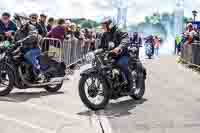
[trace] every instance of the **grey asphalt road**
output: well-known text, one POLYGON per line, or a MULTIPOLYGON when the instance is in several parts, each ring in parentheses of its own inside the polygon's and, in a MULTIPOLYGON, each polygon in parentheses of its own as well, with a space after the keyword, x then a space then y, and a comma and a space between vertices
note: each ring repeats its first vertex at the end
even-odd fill
POLYGON ((147 89, 143 100, 135 102, 129 99, 125 101, 116 102, 112 104, 105 114, 109 117, 109 121, 113 130, 113 133, 189 133, 200 133, 200 114, 199 116, 200 109, 200 75, 188 69, 177 63, 177 57, 173 56, 163 56, 153 60, 145 60, 145 64, 148 70, 148 78, 146 84, 147 89))
MULTIPOLYGON (((200 106, 200 75, 176 63, 177 56, 163 56, 152 60, 144 60, 145 65, 148 69, 148 77, 146 83, 147 90, 143 100, 135 101, 128 97, 125 97, 111 102, 107 109, 99 112, 93 112, 88 110, 82 103, 78 95, 78 88, 77 88, 79 77, 79 71, 76 71, 74 75, 70 77, 70 80, 65 82, 63 87, 60 92, 53 94, 48 93, 42 89, 14 90, 8 97, 0 97, 0 133, 9 133, 13 132, 18 133, 64 133, 68 132, 75 133, 85 132, 90 133, 102 133, 104 129, 104 133, 180 133, 199 133, 200 129, 200 114, 199 116, 200 109, 199 104, 200 106)), ((88 67, 85 65, 82 70, 88 67)))

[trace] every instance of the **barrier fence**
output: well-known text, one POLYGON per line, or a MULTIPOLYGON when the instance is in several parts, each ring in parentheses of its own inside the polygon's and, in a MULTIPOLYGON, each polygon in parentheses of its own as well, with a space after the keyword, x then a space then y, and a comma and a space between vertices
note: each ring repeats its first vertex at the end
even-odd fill
POLYGON ((200 42, 198 41, 195 42, 190 45, 185 45, 182 47, 181 54, 181 58, 188 63, 196 65, 200 65, 200 42))
POLYGON ((100 40, 97 39, 93 41, 89 40, 79 40, 75 38, 73 38, 66 40, 61 41, 61 40, 53 38, 44 38, 40 41, 41 49, 43 54, 47 54, 51 56, 56 60, 62 62, 63 62, 67 65, 65 66, 70 66, 77 63, 78 62, 83 60, 86 59, 86 56, 88 52, 90 52, 91 45, 94 45, 96 49, 100 43, 100 40))

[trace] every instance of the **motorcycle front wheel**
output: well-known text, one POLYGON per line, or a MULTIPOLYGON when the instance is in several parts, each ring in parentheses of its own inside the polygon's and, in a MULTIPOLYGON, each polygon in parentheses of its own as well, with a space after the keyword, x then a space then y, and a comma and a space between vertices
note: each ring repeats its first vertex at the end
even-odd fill
POLYGON ((136 100, 141 100, 143 97, 145 93, 145 88, 146 90, 145 85, 145 79, 144 75, 142 76, 135 81, 136 83, 136 88, 133 95, 131 95, 132 98, 136 100))
POLYGON ((14 81, 15 83, 13 72, 7 69, 7 70, 2 69, 1 71, 0 69, 0 96, 5 96, 9 94, 12 90, 14 86, 14 81))
POLYGON ((82 76, 79 82, 79 95, 81 99, 85 106, 92 110, 97 110, 104 109, 107 105, 109 103, 110 95, 111 97, 110 92, 108 88, 108 86, 105 80, 100 76, 94 74, 92 75, 86 75, 82 76))

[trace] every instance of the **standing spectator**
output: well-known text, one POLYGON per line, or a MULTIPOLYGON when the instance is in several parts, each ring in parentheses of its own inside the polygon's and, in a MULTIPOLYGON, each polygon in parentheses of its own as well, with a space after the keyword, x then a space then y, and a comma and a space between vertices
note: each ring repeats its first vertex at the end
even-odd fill
POLYGON ((95 32, 92 32, 91 30, 91 37, 92 37, 90 45, 90 50, 93 51, 94 51, 96 47, 95 46, 96 42, 95 39, 96 41, 96 36, 95 32))
POLYGON ((160 40, 156 35, 154 40, 155 42, 154 46, 155 50, 155 55, 158 56, 159 56, 159 49, 161 44, 160 40))
MULTIPOLYGON (((62 44, 63 44, 65 33, 65 20, 63 19, 59 19, 58 21, 58 25, 51 30, 48 34, 47 36, 51 38, 59 39, 61 42, 61 44, 58 44, 57 42, 56 47, 55 45, 53 49, 50 49, 50 51, 55 53, 60 56, 61 54, 63 57, 63 51, 61 50, 64 50, 59 48, 63 48, 62 44)), ((49 50, 49 45, 48 47, 48 52, 49 50)))
POLYGON ((42 31, 42 36, 45 37, 46 36, 48 31, 47 30, 46 22, 47 16, 45 14, 41 14, 40 17, 39 23, 41 27, 42 31))
POLYGON ((37 31, 39 35, 43 36, 44 34, 41 26, 38 22, 38 15, 35 13, 31 13, 33 14, 30 14, 29 18, 30 16, 30 20, 28 24, 26 25, 29 26, 30 29, 28 30, 32 31, 36 30, 37 31))
POLYGON ((197 34, 194 29, 192 23, 190 23, 187 25, 187 29, 185 30, 187 30, 184 34, 184 35, 187 40, 185 43, 186 44, 191 44, 193 42, 193 38, 195 34, 197 34))
POLYGON ((16 24, 10 20, 11 15, 9 13, 5 12, 4 14, 3 12, 0 22, 0 34, 6 35, 5 36, 6 38, 10 38, 12 35, 13 34, 16 32, 17 28, 16 24))
POLYGON ((47 30, 49 32, 50 32, 54 24, 54 17, 53 19, 52 17, 48 19, 47 30))
POLYGON ((72 32, 70 27, 71 25, 71 21, 70 20, 66 20, 65 23, 65 37, 66 39, 70 39, 71 37, 71 32, 72 32))
POLYGON ((64 40, 65 30, 65 23, 64 19, 59 19, 58 21, 58 25, 51 30, 48 34, 47 36, 53 38, 60 39, 62 42, 64 40))
POLYGON ((70 27, 71 31, 71 37, 74 38, 75 36, 76 28, 76 24, 75 23, 71 23, 70 27))
POLYGON ((175 39, 175 54, 179 54, 181 49, 181 44, 182 40, 181 36, 177 35, 175 39))
POLYGON ((76 30, 74 34, 77 39, 80 39, 80 32, 81 26, 79 25, 78 24, 76 30))

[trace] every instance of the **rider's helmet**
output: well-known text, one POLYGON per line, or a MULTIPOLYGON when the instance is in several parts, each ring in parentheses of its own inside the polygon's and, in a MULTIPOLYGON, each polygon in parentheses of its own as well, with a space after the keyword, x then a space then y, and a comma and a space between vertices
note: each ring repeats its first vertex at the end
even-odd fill
POLYGON ((105 17, 101 20, 101 24, 106 24, 109 29, 112 29, 115 25, 112 18, 110 17, 105 17))

